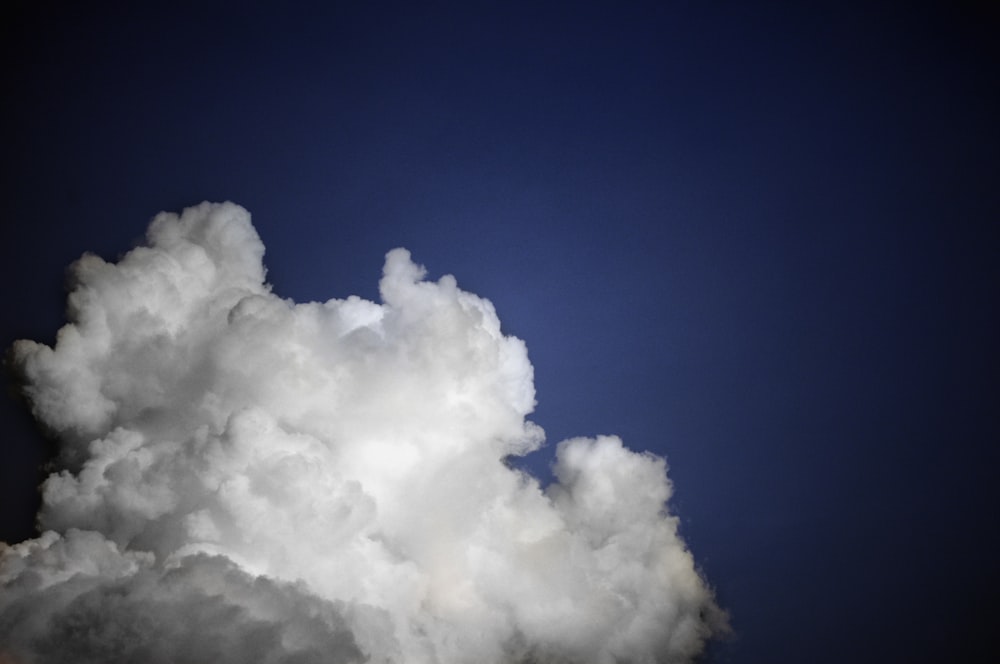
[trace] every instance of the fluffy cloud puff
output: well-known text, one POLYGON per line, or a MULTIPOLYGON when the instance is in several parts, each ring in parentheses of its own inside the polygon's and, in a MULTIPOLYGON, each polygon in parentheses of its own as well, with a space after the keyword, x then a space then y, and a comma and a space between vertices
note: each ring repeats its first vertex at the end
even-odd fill
POLYGON ((36 417, 62 440, 61 469, 45 481, 39 521, 45 535, 0 551, 0 661, 31 662, 477 662, 685 662, 725 623, 665 507, 671 489, 662 458, 630 452, 617 437, 566 440, 557 446, 554 483, 547 488, 503 461, 541 446, 543 432, 526 418, 535 405, 532 371, 523 342, 503 334, 491 302, 459 289, 451 275, 431 283, 403 248, 387 254, 378 304, 357 298, 300 304, 276 296, 265 282, 264 248, 245 210, 235 204, 202 204, 178 214, 159 214, 148 228, 147 243, 113 264, 87 254, 74 265, 69 318, 54 347, 19 340, 10 353, 36 417))

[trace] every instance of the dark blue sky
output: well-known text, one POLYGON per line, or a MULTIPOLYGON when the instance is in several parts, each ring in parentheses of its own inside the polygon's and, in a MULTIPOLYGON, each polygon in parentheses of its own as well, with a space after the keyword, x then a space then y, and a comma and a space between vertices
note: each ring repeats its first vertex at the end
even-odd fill
MULTIPOLYGON (((630 447, 666 455, 684 535, 731 617, 737 636, 709 653, 718 662, 975 661, 999 618, 995 480, 1000 463, 1000 241, 1000 155, 997 20, 967 6, 821 3, 671 3, 631 5, 560 3, 314 3, 232 10, 211 4, 105 11, 23 3, 2 21, 3 77, 2 346, 22 336, 51 342, 62 321, 64 268, 87 249, 110 259, 139 242, 152 215, 208 200, 235 200, 253 213, 276 293, 301 301, 358 294, 375 300, 384 252, 405 245, 434 277, 453 272, 461 287, 493 300, 506 331, 525 339, 535 369, 539 405, 534 417, 553 443, 573 435, 619 433, 630 447)), ((34 489, 47 448, 12 397, 3 402, 0 540, 31 537, 34 489)), ((544 450, 527 462, 544 476, 549 458, 544 450)))

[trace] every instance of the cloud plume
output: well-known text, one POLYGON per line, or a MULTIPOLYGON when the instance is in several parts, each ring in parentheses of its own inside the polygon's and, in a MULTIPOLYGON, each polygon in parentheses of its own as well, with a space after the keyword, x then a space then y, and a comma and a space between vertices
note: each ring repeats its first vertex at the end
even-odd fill
POLYGON ((557 444, 554 483, 547 487, 503 461, 539 448, 543 431, 525 418, 536 404, 531 368, 524 343, 503 333, 491 302, 459 289, 451 275, 432 282, 403 248, 388 252, 380 284, 381 304, 354 297, 322 303, 295 303, 275 295, 265 281, 262 244, 243 207, 204 203, 178 214, 160 213, 149 226, 146 243, 112 264, 87 254, 73 266, 67 323, 53 347, 21 340, 9 352, 37 419, 61 441, 60 469, 43 484, 42 537, 0 549, 0 662, 201 662, 588 663, 690 661, 725 622, 665 506, 671 491, 663 459, 627 450, 617 437, 577 438, 557 444))

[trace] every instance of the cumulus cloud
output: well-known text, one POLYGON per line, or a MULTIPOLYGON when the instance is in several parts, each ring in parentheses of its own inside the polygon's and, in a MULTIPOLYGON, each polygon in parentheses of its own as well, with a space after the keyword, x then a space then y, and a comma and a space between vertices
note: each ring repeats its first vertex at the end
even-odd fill
POLYGON ((73 266, 68 319, 53 347, 19 340, 10 353, 38 421, 61 439, 60 469, 43 483, 42 537, 0 550, 0 662, 477 662, 686 662, 726 623, 665 507, 671 490, 662 458, 631 452, 615 437, 569 439, 556 447, 555 482, 547 487, 503 461, 539 448, 543 431, 525 418, 535 405, 532 370, 523 341, 503 334, 491 302, 459 289, 453 276, 431 281, 403 248, 388 252, 380 284, 381 304, 355 298, 298 304, 270 292, 262 262, 264 248, 245 210, 237 205, 204 203, 178 214, 160 213, 149 226, 146 243, 112 264, 87 254, 73 266))

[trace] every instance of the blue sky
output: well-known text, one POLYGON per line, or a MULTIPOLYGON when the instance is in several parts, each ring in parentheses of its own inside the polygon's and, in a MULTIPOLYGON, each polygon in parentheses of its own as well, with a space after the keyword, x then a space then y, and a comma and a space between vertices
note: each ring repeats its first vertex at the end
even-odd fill
MULTIPOLYGON (((404 245, 433 277, 453 273, 461 287, 493 301, 506 332, 525 340, 535 371, 538 406, 532 419, 546 429, 550 446, 523 462, 544 478, 555 442, 571 436, 615 433, 631 447, 667 457, 682 534, 731 617, 736 636, 709 653, 718 662, 969 661, 994 621, 997 590, 993 477, 998 463, 998 166, 996 21, 972 9, 924 3, 904 9, 832 3, 806 9, 783 3, 542 4, 444 2, 418 7, 379 2, 257 6, 237 12, 219 6, 110 10, 19 7, 4 24, 2 345, 24 337, 51 342, 62 320, 64 267, 86 250, 111 259, 138 243, 151 216, 207 200, 234 200, 249 209, 267 250, 268 277, 278 294, 303 302, 358 294, 375 300, 383 255, 404 245)), ((30 537, 35 470, 47 450, 16 401, 3 403, 2 540, 30 537)))

